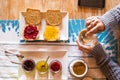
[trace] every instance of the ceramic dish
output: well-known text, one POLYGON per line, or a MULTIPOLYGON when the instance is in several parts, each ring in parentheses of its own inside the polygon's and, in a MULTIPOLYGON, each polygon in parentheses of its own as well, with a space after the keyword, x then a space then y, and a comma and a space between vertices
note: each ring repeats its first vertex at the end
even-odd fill
POLYGON ((88 67, 86 63, 82 60, 74 60, 70 63, 69 68, 69 70, 72 75, 76 77, 80 78, 85 76, 88 70, 88 67))

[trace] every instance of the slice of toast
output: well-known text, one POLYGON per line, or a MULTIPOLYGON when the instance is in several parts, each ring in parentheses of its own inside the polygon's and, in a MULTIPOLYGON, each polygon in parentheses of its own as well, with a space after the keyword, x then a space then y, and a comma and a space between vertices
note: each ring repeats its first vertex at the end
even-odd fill
POLYGON ((34 25, 39 24, 41 21, 41 14, 40 10, 33 9, 29 9, 29 7, 26 12, 22 12, 22 14, 24 17, 27 24, 34 25))
POLYGON ((46 15, 46 20, 47 24, 55 26, 61 24, 62 20, 62 15, 60 11, 58 10, 47 10, 46 15))

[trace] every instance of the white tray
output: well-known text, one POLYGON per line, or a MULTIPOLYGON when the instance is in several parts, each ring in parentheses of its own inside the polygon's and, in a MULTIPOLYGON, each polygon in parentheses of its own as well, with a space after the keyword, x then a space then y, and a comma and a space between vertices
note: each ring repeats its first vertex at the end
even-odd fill
MULTIPOLYGON (((58 40, 62 41, 60 40, 64 41, 68 40, 68 33, 69 35, 68 30, 68 13, 66 12, 62 12, 62 17, 63 15, 62 22, 59 26, 61 27, 60 32, 60 39, 58 40)), ((44 18, 41 20, 41 28, 39 32, 40 36, 39 34, 39 40, 44 40, 43 34, 46 26, 46 22, 44 18)), ((19 18, 20 26, 20 34, 22 32, 22 28, 25 27, 25 20, 21 12, 20 15, 20 20, 19 18)), ((45 12, 41 12, 41 14, 45 14, 45 12)), ((21 35, 21 40, 23 40, 22 36, 21 35)))
POLYGON ((19 73, 18 71, 19 75, 19 80, 34 80, 45 79, 46 80, 53 79, 51 80, 56 79, 56 80, 59 79, 64 80, 62 79, 67 80, 68 78, 68 62, 67 64, 68 60, 67 53, 66 51, 21 51, 19 52, 27 58, 31 58, 34 59, 36 63, 40 60, 45 60, 49 55, 50 57, 48 61, 48 65, 52 60, 56 60, 56 59, 60 61, 62 65, 62 69, 61 73, 56 74, 52 74, 50 70, 49 70, 47 75, 44 75, 44 77, 40 77, 38 74, 37 70, 35 70, 35 76, 32 75, 34 74, 26 75, 25 74, 22 68, 21 67, 20 65, 19 69, 19 73))

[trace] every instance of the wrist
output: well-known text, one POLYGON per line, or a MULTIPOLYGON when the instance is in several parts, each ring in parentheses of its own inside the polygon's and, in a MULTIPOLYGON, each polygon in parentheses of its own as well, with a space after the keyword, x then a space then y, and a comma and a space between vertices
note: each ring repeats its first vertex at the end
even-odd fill
POLYGON ((89 55, 93 56, 96 60, 96 63, 99 64, 103 61, 108 57, 101 44, 99 43, 91 50, 93 51, 89 52, 89 55))
POLYGON ((113 26, 117 24, 117 22, 114 16, 109 12, 106 13, 102 16, 97 17, 103 22, 103 23, 105 27, 105 29, 109 27, 113 26))

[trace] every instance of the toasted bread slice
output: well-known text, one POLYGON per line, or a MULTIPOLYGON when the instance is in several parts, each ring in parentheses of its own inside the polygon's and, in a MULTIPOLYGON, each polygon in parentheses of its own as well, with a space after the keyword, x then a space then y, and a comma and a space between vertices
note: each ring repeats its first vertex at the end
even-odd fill
POLYGON ((58 10, 47 10, 46 15, 46 20, 47 24, 55 26, 56 25, 57 25, 61 24, 62 20, 62 15, 60 11, 58 10))
POLYGON ((27 9, 27 12, 23 12, 22 14, 25 18, 26 23, 28 24, 35 25, 40 23, 41 21, 41 14, 40 10, 32 9, 27 9))

